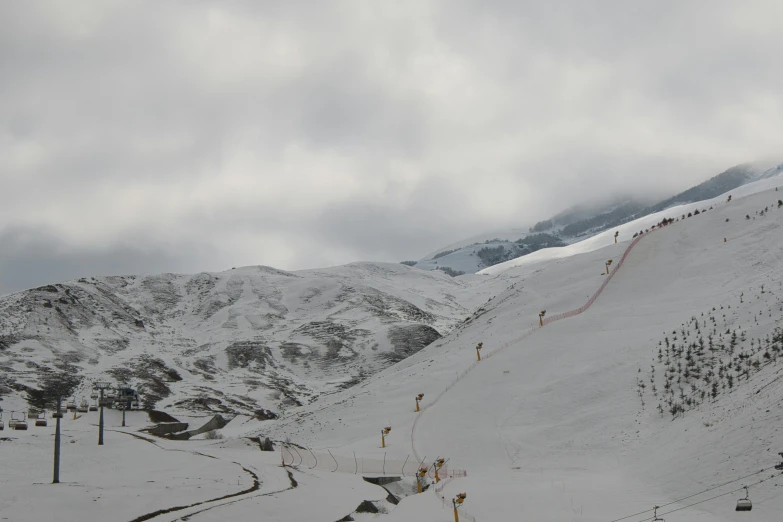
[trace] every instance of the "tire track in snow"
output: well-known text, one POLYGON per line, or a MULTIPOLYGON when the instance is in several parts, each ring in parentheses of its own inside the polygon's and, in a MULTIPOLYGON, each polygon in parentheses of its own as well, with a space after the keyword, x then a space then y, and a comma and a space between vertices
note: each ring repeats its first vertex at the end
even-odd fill
POLYGON ((227 506, 248 500, 268 496, 272 496, 276 494, 292 490, 299 486, 296 480, 295 480, 291 471, 286 470, 291 483, 290 487, 280 490, 251 496, 208 507, 184 516, 178 521, 186 522, 190 521, 192 517, 211 510, 227 506))
MULTIPOLYGON (((187 505, 161 509, 142 515, 131 520, 130 522, 143 522, 165 514, 171 513, 194 507, 248 494, 259 490, 261 484, 257 474, 241 465, 240 463, 231 461, 253 478, 253 484, 250 488, 234 493, 229 494, 216 498, 206 500, 187 505)), ((161 446, 154 440, 137 434, 118 430, 107 430, 127 435, 152 444, 164 451, 169 451, 186 452, 195 455, 218 460, 223 460, 216 457, 195 451, 189 452, 179 449, 168 449, 161 446)))

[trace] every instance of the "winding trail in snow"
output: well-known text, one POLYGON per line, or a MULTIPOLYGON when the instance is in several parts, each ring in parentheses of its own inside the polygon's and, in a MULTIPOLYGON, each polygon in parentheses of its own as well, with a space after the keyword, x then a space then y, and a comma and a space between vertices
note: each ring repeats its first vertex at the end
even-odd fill
MULTIPOLYGON (((259 490, 261 484, 258 475, 237 462, 232 462, 253 478, 253 486, 244 490, 219 497, 202 501, 187 505, 161 509, 142 515, 131 520, 130 522, 142 522, 153 519, 162 515, 175 512, 240 496, 248 494, 259 490)), ((184 452, 212 459, 221 460, 217 457, 194 451, 188 451, 180 449, 168 449, 161 446, 154 440, 137 434, 118 430, 106 430, 112 431, 136 438, 147 442, 159 448, 163 451, 169 451, 184 452)))
POLYGON ((291 486, 287 488, 275 491, 254 495, 249 495, 242 498, 219 504, 210 506, 188 514, 177 520, 184 522, 190 521, 194 517, 205 512, 215 509, 224 507, 244 501, 267 496, 271 496, 291 490, 299 486, 298 485, 291 471, 286 470, 291 484, 291 486))

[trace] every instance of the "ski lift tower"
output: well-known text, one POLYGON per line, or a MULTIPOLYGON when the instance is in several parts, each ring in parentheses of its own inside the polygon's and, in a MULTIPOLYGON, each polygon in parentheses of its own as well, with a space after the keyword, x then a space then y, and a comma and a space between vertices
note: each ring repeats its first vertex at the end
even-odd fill
POLYGON ((122 401, 118 403, 117 402, 116 408, 122 411, 122 427, 126 427, 125 420, 125 413, 127 408, 129 407, 128 403, 122 401))
POLYGON ((104 440, 103 436, 104 432, 104 404, 105 406, 104 394, 105 390, 110 389, 111 385, 110 383, 102 381, 94 383, 93 389, 99 391, 99 405, 100 409, 99 418, 99 438, 98 445, 104 445, 104 440))
POLYGON ((63 413, 61 407, 62 397, 58 394, 57 399, 55 412, 52 416, 56 419, 56 424, 54 453, 53 474, 53 484, 59 483, 60 457, 61 433, 60 426, 60 422, 63 417, 63 413))

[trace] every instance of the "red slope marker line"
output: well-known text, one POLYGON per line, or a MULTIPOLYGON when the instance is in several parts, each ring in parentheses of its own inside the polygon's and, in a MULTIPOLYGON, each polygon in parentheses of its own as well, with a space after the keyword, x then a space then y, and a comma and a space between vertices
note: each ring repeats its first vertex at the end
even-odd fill
MULTIPOLYGON (((632 242, 626 249, 621 259, 587 303, 580 308, 552 316, 544 320, 544 325, 580 314, 587 310, 595 301, 621 267, 632 249, 645 237, 659 228, 654 228, 648 232, 635 238, 632 242)), ((423 406, 417 415, 412 426, 411 433, 411 445, 412 451, 417 460, 421 461, 421 458, 415 446, 415 432, 418 421, 428 409, 436 404, 444 394, 451 389, 478 365, 480 361, 474 361, 471 365, 462 372, 458 377, 436 396, 434 400, 423 406)), ((533 325, 520 336, 504 344, 499 348, 486 355, 483 359, 487 359, 503 351, 509 347, 516 344, 533 333, 538 329, 537 325, 533 325)))

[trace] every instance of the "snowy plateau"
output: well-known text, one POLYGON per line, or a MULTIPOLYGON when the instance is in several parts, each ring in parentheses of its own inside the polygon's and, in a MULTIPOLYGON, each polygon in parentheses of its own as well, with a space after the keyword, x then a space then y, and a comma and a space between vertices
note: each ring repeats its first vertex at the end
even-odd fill
POLYGON ((745 185, 713 199, 672 207, 565 247, 549 248, 460 278, 395 264, 357 263, 328 269, 286 272, 266 267, 243 267, 221 273, 86 278, 0 297, 0 393, 5 427, 0 436, 0 520, 127 521, 454 521, 452 501, 460 492, 468 494, 458 511, 460 521, 642 522, 658 517, 669 522, 783 521, 783 475, 777 469, 783 449, 783 233, 783 176, 772 176, 745 185), (11 431, 7 420, 28 409, 26 395, 40 385, 41 376, 65 368, 83 377, 74 399, 88 398, 94 381, 124 381, 140 391, 143 408, 165 412, 193 430, 219 414, 228 424, 181 441, 152 434, 160 415, 129 411, 123 428, 120 411, 106 409, 105 445, 97 446, 98 412, 64 415, 60 484, 51 484, 54 424, 11 431), (752 511, 735 511, 736 502, 747 495, 754 505, 752 511), (440 457, 446 461, 436 483, 433 464, 440 457), (423 493, 418 494, 416 474, 423 467, 423 493), (274 443, 274 452, 259 450, 266 437, 274 443))

